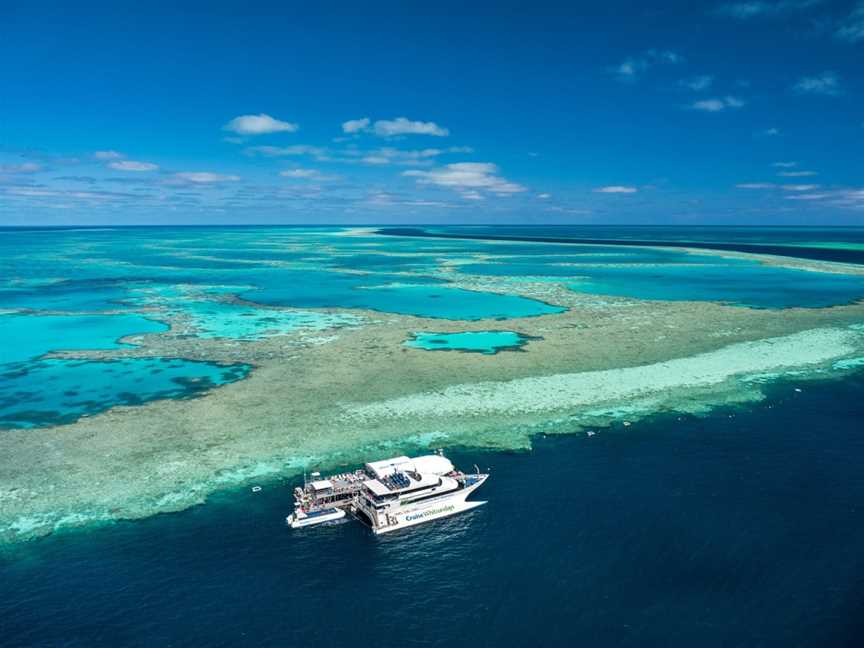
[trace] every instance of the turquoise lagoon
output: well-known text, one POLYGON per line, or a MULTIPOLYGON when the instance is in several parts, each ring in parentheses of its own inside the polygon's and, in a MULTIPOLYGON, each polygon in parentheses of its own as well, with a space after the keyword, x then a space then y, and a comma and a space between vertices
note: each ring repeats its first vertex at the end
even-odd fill
POLYGON ((0 333, 4 342, 0 346, 0 364, 28 360, 52 351, 73 350, 98 350, 126 348, 132 346, 118 341, 122 337, 139 334, 163 332, 169 330, 166 324, 137 315, 43 315, 5 314, 0 316, 0 333))
POLYGON ((531 263, 485 263, 460 266, 460 271, 469 275, 513 277, 550 277, 557 281, 570 280, 565 282, 574 290, 593 294, 623 296, 637 299, 685 301, 710 301, 757 308, 825 307, 850 303, 864 298, 864 276, 808 271, 767 265, 738 259, 720 261, 716 258, 681 254, 689 263, 615 265, 617 261, 606 264, 565 265, 545 263, 541 260, 531 263))
POLYGON ((243 341, 253 341, 299 331, 319 331, 348 326, 355 326, 363 322, 361 318, 347 314, 335 314, 304 310, 264 309, 232 302, 200 300, 178 304, 174 311, 189 317, 197 337, 231 339, 243 341))
POLYGON ((250 368, 245 365, 224 365, 173 358, 130 358, 103 360, 41 358, 52 351, 104 351, 131 348, 135 345, 118 342, 121 337, 165 332, 169 327, 163 323, 132 314, 90 315, 38 315, 13 313, 0 315, 0 328, 4 341, 0 348, 0 428, 25 428, 68 423, 117 405, 139 404, 156 399, 190 397, 215 386, 245 378, 250 368))
POLYGON ((439 284, 433 285, 396 284, 357 289, 343 295, 342 304, 334 303, 337 295, 322 293, 312 290, 313 294, 301 295, 297 286, 251 291, 240 296, 255 303, 279 306, 308 307, 334 307, 355 308, 423 317, 456 320, 466 320, 503 319, 536 316, 562 312, 566 309, 539 301, 512 295, 466 290, 439 284))
POLYGON ((510 350, 519 350, 532 338, 513 331, 466 331, 468 332, 445 333, 423 332, 414 333, 413 338, 403 344, 408 347, 432 351, 460 351, 493 355, 501 351, 510 350))
POLYGON ((105 361, 48 359, 0 365, 0 427, 30 428, 74 422, 83 416, 98 413, 118 405, 138 405, 153 400, 171 398, 188 398, 202 393, 214 387, 245 378, 251 368, 246 364, 221 365, 175 358, 127 358, 105 361))

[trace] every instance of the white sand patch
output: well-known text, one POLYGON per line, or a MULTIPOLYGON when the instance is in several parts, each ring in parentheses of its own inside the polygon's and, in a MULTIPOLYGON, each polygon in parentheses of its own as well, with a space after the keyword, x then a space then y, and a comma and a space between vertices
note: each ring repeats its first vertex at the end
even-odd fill
POLYGON ((818 365, 853 354, 864 345, 864 335, 852 329, 820 328, 785 336, 735 344, 715 351, 643 366, 519 379, 503 382, 483 382, 450 386, 442 391, 421 393, 371 404, 346 407, 346 414, 352 418, 433 417, 539 413, 652 396, 670 390, 717 385, 737 376, 818 365))

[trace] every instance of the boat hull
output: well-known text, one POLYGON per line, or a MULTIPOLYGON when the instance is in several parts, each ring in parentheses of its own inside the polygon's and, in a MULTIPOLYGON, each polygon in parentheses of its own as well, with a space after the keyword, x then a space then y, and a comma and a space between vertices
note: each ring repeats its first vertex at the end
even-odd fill
POLYGON ((394 520, 391 524, 372 529, 377 536, 422 524, 461 513, 483 505, 486 501, 465 501, 471 493, 482 485, 486 478, 484 476, 475 483, 454 493, 442 496, 414 506, 408 507, 396 514, 391 514, 390 518, 394 520))

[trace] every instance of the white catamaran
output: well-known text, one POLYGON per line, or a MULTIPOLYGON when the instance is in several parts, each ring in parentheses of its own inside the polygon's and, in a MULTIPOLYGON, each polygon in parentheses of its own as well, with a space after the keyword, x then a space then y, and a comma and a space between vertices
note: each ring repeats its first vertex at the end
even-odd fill
POLYGON ((456 470, 452 463, 439 452, 438 454, 411 458, 403 456, 367 463, 363 469, 322 478, 319 473, 312 473, 314 479, 295 489, 295 512, 286 519, 292 528, 299 528, 341 519, 350 514, 366 524, 378 535, 452 515, 486 504, 482 501, 467 501, 467 497, 484 483, 488 476, 475 467, 475 472, 468 474, 456 470))

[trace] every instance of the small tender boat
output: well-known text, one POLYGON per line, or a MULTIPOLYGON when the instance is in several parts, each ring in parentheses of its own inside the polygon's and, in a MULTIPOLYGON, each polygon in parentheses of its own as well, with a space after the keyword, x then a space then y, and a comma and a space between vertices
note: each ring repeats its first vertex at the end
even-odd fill
POLYGON ((298 510, 294 513, 288 516, 286 520, 292 528, 300 528, 337 520, 344 518, 346 514, 344 510, 336 507, 330 507, 307 512, 302 510, 298 510))

